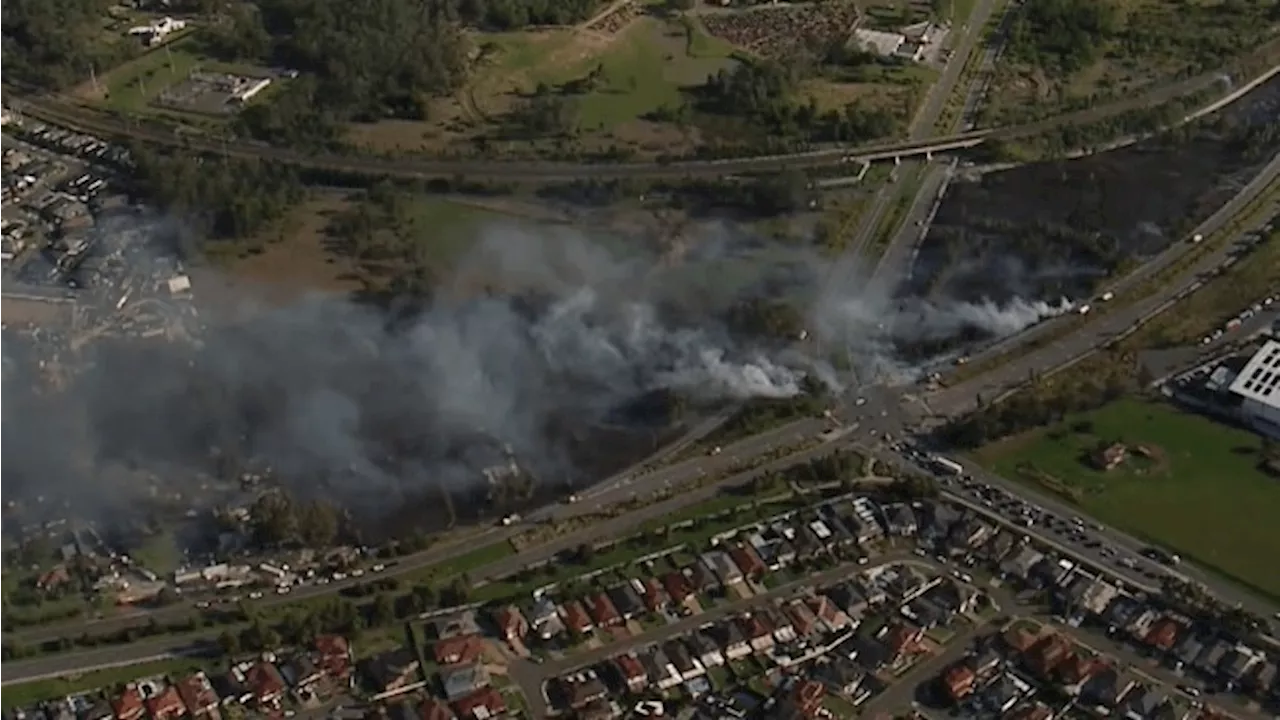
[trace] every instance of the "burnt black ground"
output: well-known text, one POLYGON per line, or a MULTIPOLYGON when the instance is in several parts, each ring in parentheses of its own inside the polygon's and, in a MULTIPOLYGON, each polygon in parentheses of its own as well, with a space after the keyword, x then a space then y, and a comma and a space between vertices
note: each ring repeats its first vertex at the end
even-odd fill
POLYGON ((1280 78, 1274 79, 1215 116, 1180 130, 1122 149, 1073 160, 1039 163, 987 174, 975 182, 953 182, 918 255, 905 295, 1004 302, 1012 297, 1053 302, 1063 298, 1088 298, 1113 274, 1179 240, 1236 192, 1280 147, 1280 78))

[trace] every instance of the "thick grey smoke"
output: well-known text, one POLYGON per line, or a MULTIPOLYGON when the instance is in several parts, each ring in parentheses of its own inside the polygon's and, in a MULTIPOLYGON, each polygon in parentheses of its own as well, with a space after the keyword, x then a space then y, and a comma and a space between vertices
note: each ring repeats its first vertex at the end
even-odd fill
MULTIPOLYGON (((539 478, 561 482, 587 479, 574 445, 591 444, 593 427, 624 428, 645 423, 630 406, 650 395, 672 393, 708 402, 794 395, 814 363, 774 342, 736 336, 716 319, 721 307, 690 305, 687 298, 732 297, 733 287, 702 294, 688 287, 691 265, 704 264, 703 283, 722 283, 711 266, 742 261, 751 248, 737 248, 735 256, 684 262, 678 275, 646 253, 610 254, 599 243, 568 231, 501 226, 489 228, 426 309, 391 321, 386 311, 333 297, 311 297, 283 308, 258 308, 247 320, 211 325, 199 346, 130 340, 99 342, 67 392, 33 395, 30 373, 6 373, 5 444, 7 498, 38 494, 98 506, 124 507, 155 483, 193 498, 203 484, 211 446, 242 460, 260 460, 299 493, 337 496, 351 506, 377 509, 441 486, 463 491, 482 484, 482 469, 505 462, 508 450, 539 478), (125 469, 158 467, 167 467, 164 478, 125 469)), ((620 441, 618 461, 631 451, 620 441)), ((742 288, 760 280, 743 277, 742 288)))

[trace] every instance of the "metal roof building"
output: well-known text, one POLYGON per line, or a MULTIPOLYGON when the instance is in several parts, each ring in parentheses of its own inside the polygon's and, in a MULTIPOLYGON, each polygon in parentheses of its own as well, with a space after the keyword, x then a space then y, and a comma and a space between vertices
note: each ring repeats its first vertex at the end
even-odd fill
POLYGON ((1243 419, 1260 432, 1273 437, 1280 437, 1280 342, 1268 341, 1252 357, 1231 384, 1230 392, 1242 399, 1240 408, 1243 419))

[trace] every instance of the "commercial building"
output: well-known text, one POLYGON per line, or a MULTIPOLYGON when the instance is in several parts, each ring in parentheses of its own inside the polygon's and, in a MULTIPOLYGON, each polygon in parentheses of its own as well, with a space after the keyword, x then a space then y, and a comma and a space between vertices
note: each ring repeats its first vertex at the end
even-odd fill
POLYGON ((1280 438, 1280 342, 1268 341, 1250 359, 1229 387, 1229 391, 1241 401, 1239 409, 1242 420, 1250 425, 1259 432, 1274 438, 1280 438))

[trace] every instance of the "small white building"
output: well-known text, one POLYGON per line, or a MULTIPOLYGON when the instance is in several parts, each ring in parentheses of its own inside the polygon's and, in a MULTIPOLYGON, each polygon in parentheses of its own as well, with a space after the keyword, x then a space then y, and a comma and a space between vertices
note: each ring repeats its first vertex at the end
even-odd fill
POLYGON ((866 29, 856 29, 854 35, 855 41, 862 50, 886 57, 894 55, 903 45, 906 41, 905 36, 899 33, 879 31, 866 29))

